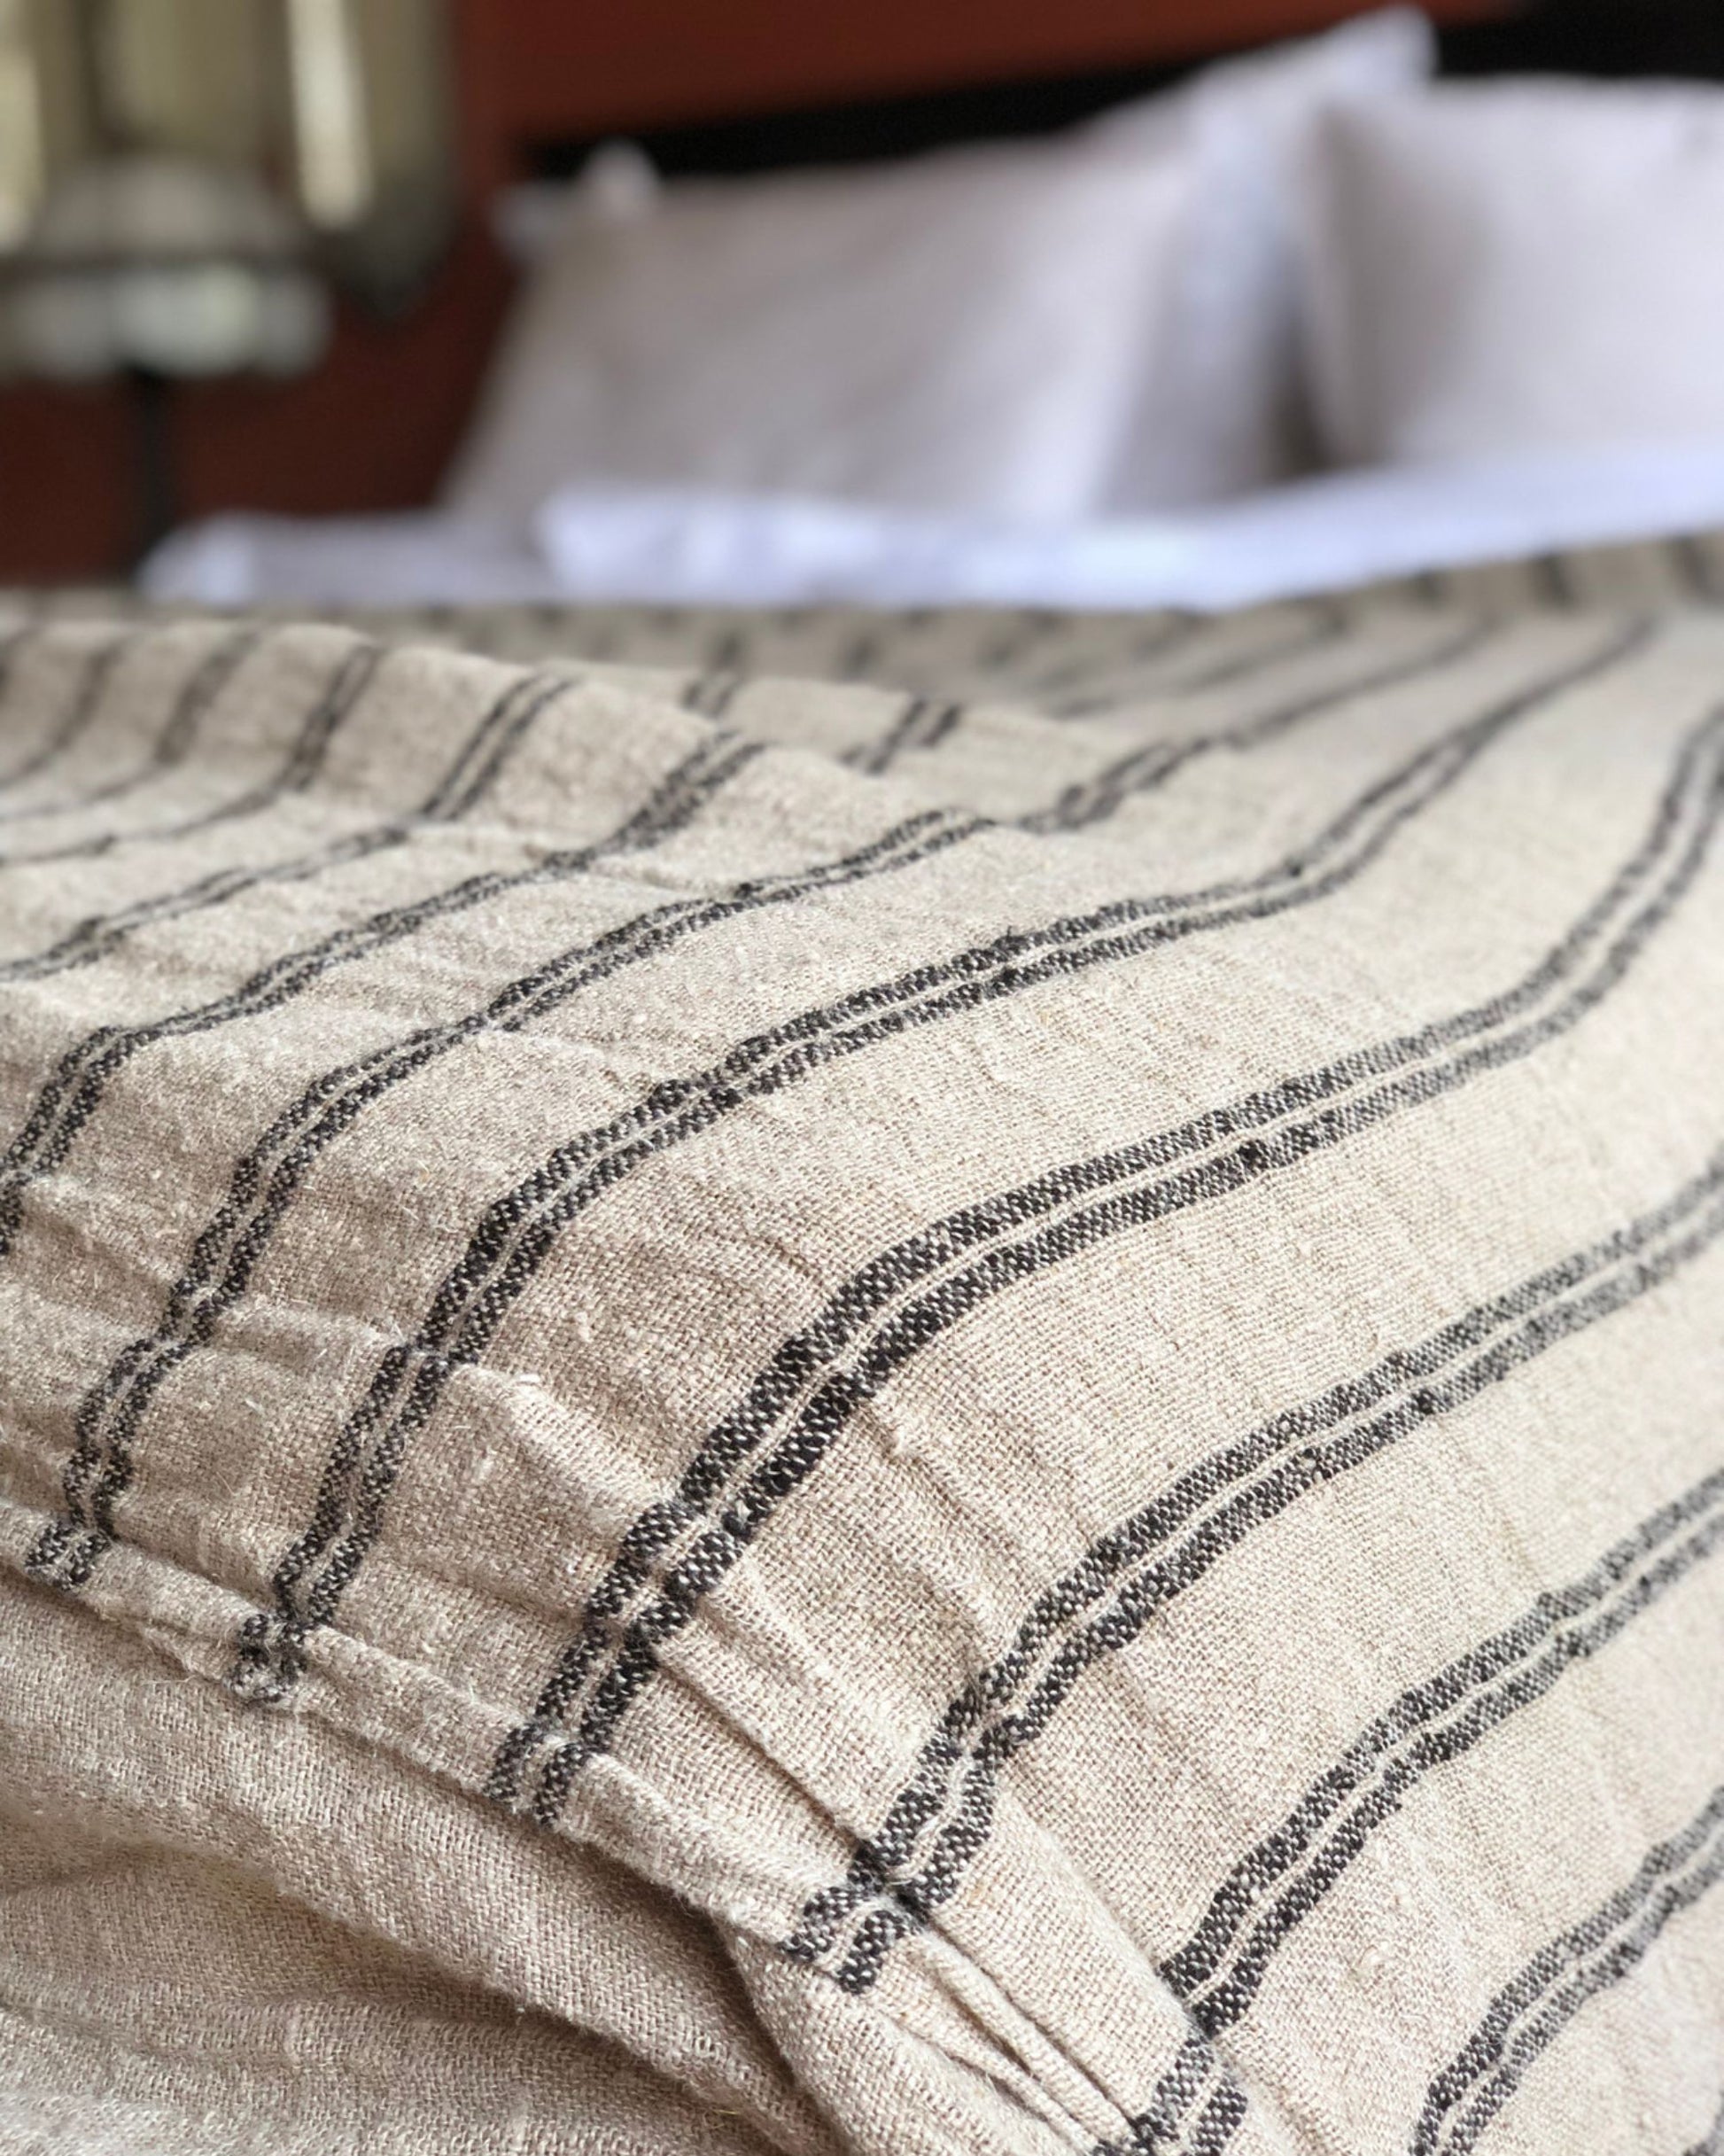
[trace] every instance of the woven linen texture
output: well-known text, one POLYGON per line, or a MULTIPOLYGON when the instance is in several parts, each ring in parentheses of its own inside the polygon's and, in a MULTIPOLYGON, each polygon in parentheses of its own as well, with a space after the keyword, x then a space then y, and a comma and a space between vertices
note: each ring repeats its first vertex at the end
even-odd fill
POLYGON ((1706 540, 1489 570, 1221 619, 499 612, 326 623, 166 618, 77 594, 11 609, 0 656, 0 2149, 80 2152, 575 2151, 632 2156, 1558 2156, 1719 2147, 1724 2074, 1724 545, 1706 540))

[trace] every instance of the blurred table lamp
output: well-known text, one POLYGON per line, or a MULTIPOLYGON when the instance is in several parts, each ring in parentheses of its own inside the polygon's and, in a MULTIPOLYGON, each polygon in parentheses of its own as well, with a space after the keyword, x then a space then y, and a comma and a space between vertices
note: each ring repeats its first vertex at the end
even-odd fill
POLYGON ((0 0, 0 370, 69 382, 118 377, 128 385, 136 424, 139 542, 152 545, 177 516, 169 406, 180 383, 245 374, 284 377, 315 367, 330 341, 332 287, 379 312, 399 312, 421 289, 452 231, 454 191, 445 0, 0 0))
POLYGON ((137 538, 145 552, 178 520, 169 405, 175 382, 247 373, 285 377, 314 367, 328 342, 330 311, 325 288, 311 269, 310 234, 251 172, 164 153, 138 152, 75 167, 50 190, 28 238, 9 265, 11 357, 21 371, 68 383, 119 376, 130 390, 137 442, 137 538))

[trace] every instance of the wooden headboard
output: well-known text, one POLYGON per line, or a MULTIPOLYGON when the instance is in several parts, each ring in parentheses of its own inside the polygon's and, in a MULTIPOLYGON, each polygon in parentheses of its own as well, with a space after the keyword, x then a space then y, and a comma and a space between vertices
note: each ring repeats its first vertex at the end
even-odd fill
MULTIPOLYGON (((1371 0, 473 0, 470 27, 478 126, 503 165, 531 144, 800 107, 830 105, 969 86, 1180 63, 1330 26, 1364 9, 1371 0)), ((1426 11, 1440 22, 1474 19, 1507 12, 1507 0, 1437 0, 1426 11)))
MULTIPOLYGON (((407 320, 389 325, 346 315, 327 364, 298 385, 214 384, 186 393, 177 432, 187 512, 245 507, 308 515, 393 509, 429 501, 461 432, 509 296, 509 280, 489 235, 488 204, 497 187, 527 173, 553 168, 607 133, 640 134, 676 168, 735 168, 737 161, 787 162, 912 146, 944 136, 1052 125, 1216 53, 1324 27, 1363 11, 1367 0, 450 0, 458 41, 465 228, 433 290, 407 320)), ((129 494, 125 415, 110 392, 15 385, 0 392, 0 580, 108 575, 127 553, 129 494)), ((1430 0, 1451 66, 1724 73, 1724 11, 1716 0, 1430 0)))

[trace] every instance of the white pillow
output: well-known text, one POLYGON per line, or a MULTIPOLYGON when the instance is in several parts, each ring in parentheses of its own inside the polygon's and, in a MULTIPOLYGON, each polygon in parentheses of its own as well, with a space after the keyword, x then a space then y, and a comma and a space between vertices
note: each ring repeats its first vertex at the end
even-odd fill
POLYGON ((1503 450, 1724 433, 1724 92, 1676 84, 1628 87, 1526 82, 1434 90, 1331 113, 1322 126, 1308 177, 1305 237, 1311 385, 1326 448, 1340 462, 1447 460, 1503 450))
MULTIPOLYGON (((1428 20, 1412 8, 1394 8, 1356 19, 1325 35, 1213 67, 1181 94, 1185 149, 1193 174, 1143 377, 1140 406, 1107 504, 1120 511, 1190 505, 1259 491, 1305 471, 1316 461, 1303 391, 1300 351, 1298 183, 1314 131, 1331 107, 1393 97, 1424 84, 1434 67, 1435 42, 1428 20)), ((1095 131, 1113 139, 1165 99, 1110 115, 1095 131)))
POLYGON ((1277 393, 1291 334, 1291 276, 1270 160, 1326 97, 1402 86, 1428 67, 1428 32, 1404 10, 1283 53, 1217 70, 1192 89, 1138 105, 1052 143, 954 151, 892 167, 670 185, 656 190, 613 158, 572 200, 524 299, 447 494, 453 507, 521 522, 561 483, 622 482, 840 496, 1025 521, 1068 521, 1099 510, 1236 492, 1280 475, 1288 460, 1277 393), (1194 250, 1210 259, 1195 276, 1181 269, 1194 250))
POLYGON ((1101 492, 1133 406, 1144 329, 1177 230, 1186 167, 1162 153, 1061 148, 964 151, 862 173, 817 173, 667 187, 657 206, 638 218, 575 217, 528 292, 452 490, 456 508, 524 518, 559 481, 595 479, 872 498, 905 506, 973 508, 1021 519, 1079 515, 1101 492))

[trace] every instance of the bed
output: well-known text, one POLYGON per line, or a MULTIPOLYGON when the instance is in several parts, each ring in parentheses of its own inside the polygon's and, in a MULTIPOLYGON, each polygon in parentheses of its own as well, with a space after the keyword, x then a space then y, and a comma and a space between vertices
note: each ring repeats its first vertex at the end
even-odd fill
MULTIPOLYGON (((1724 525, 1696 439, 1540 448, 1289 483, 1269 498, 1163 512, 1132 529, 974 528, 909 504, 784 535, 734 494, 606 496, 638 553, 571 599, 551 528, 469 530, 461 574, 427 568, 447 531, 192 534, 148 591, 0 593, 0 2150, 40 2156, 1714 2156, 1724 2142, 1724 525)), ((1389 447, 1461 405, 1345 401, 1389 447)), ((562 542, 591 545, 590 488, 562 542)))
MULTIPOLYGON (((1057 29, 934 18, 855 53, 819 20, 789 34, 770 10, 708 49, 697 11, 617 29, 497 17, 477 81, 475 165, 497 183, 478 203, 520 266, 523 292, 435 512, 343 521, 229 515, 177 535, 144 571, 155 597, 213 604, 555 602, 1230 607, 1523 554, 1675 536, 1724 522, 1724 326, 1711 240, 1724 198, 1711 90, 1540 81, 1532 70, 1712 65, 1702 26, 1604 7, 1589 27, 1570 8, 1433 29, 1408 10, 1366 16, 1270 53, 1192 67, 1177 25, 1075 18, 1057 29), (735 119, 736 69, 752 67, 759 116, 735 119)), ((1206 17, 1210 48, 1305 20, 1206 17)))
POLYGON ((35 2151, 462 2151, 497 2145, 664 2156, 958 2156, 1713 2147, 1724 2062, 1716 1893, 1724 1868, 1718 1357, 1721 537, 1420 576, 1235 613, 445 607, 325 621, 148 608, 124 594, 12 599, 0 651, 4 983, 0 1653, 0 2144, 35 2151))

